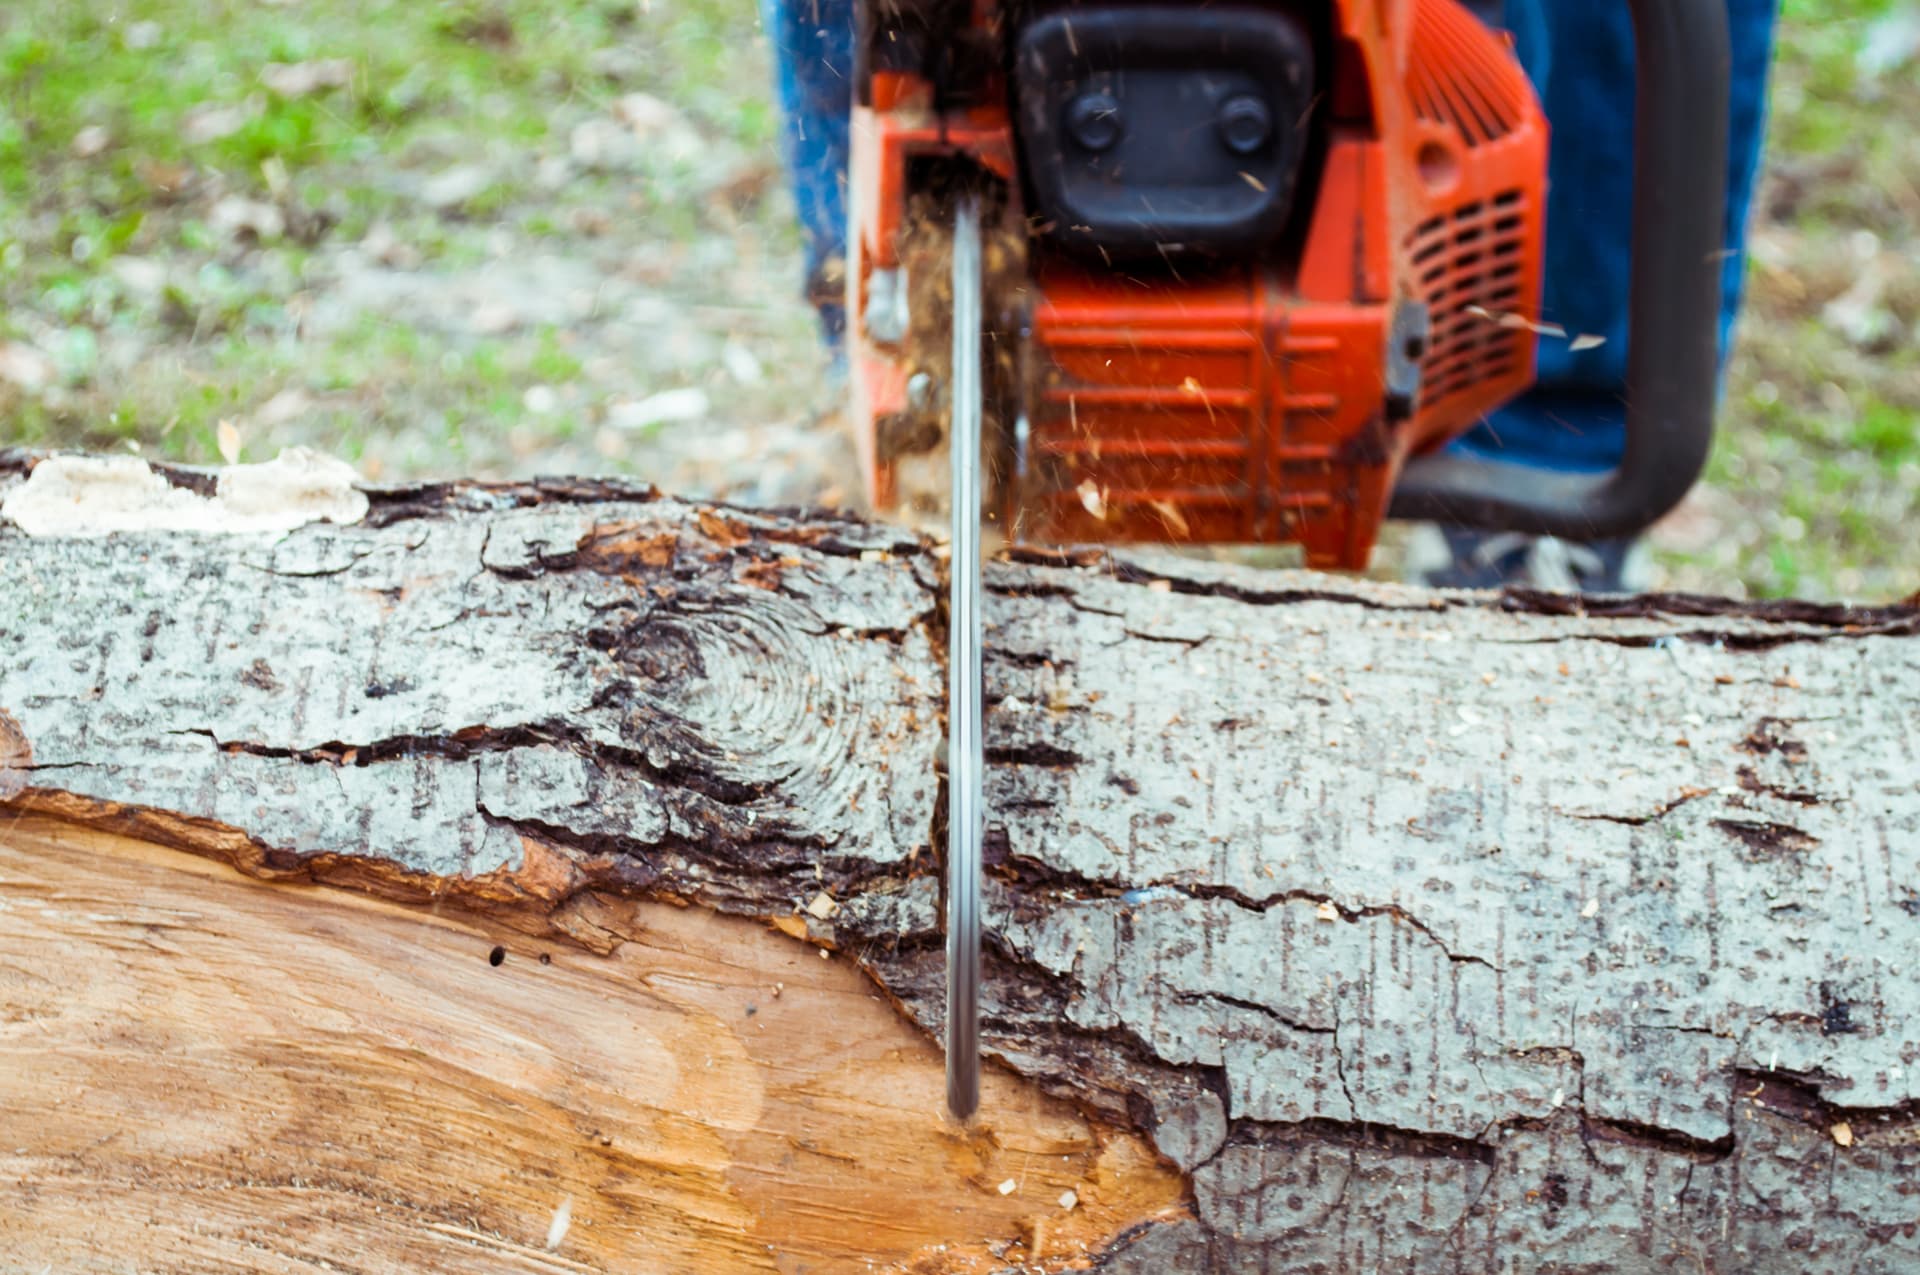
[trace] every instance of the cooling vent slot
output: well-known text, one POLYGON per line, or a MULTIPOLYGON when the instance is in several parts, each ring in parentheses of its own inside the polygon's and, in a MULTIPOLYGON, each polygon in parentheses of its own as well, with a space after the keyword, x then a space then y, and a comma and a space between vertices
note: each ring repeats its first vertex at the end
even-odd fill
POLYGON ((1407 247, 1418 288, 1427 305, 1431 321, 1428 351, 1423 363, 1421 406, 1432 407, 1463 391, 1523 369, 1533 334, 1524 327, 1502 327, 1497 318, 1526 310, 1522 303, 1523 255, 1527 211, 1523 193, 1514 189, 1487 201, 1471 202, 1421 224, 1409 238, 1407 247))
POLYGON ((1529 89, 1523 73, 1503 41, 1455 0, 1418 0, 1407 85, 1417 116, 1424 121, 1456 127, 1467 146, 1479 146, 1510 134, 1523 119, 1529 89))

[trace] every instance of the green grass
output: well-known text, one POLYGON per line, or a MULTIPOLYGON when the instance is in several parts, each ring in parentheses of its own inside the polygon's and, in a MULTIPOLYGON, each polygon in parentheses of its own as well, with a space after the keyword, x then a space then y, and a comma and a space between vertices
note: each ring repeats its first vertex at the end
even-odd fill
POLYGON ((1876 28, 1904 0, 1783 0, 1771 102, 1767 173, 1758 199, 1748 291, 1715 449, 1690 534, 1655 536, 1670 581, 1686 587, 1757 594, 1864 598, 1902 596, 1920 588, 1920 290, 1920 135, 1900 122, 1920 117, 1920 65, 1911 62, 1872 78, 1861 74, 1861 55, 1876 28), (1867 275, 1866 322, 1850 331, 1843 300, 1860 285, 1867 275))
MULTIPOLYGON (((606 402, 684 380, 602 346, 616 334, 531 321, 494 336, 460 329, 460 304, 436 323, 407 310, 411 296, 313 322, 372 235, 399 247, 389 266, 432 288, 460 289, 540 242, 573 251, 581 224, 598 227, 598 268, 612 274, 662 246, 740 237, 739 257, 767 256, 788 269, 794 238, 773 205, 717 210, 701 194, 716 162, 773 166, 777 121, 765 94, 766 65, 751 6, 704 0, 658 7, 617 0, 565 0, 533 6, 485 0, 424 4, 409 0, 16 0, 0 9, 0 340, 31 346, 58 364, 53 388, 27 394, 0 382, 0 443, 143 448, 170 458, 215 461, 220 420, 239 422, 251 456, 290 442, 322 446, 384 475, 640 464, 602 439, 597 453, 572 448, 606 402), (670 101, 700 137, 694 156, 641 154, 637 166, 607 171, 565 169, 572 131, 635 91, 670 101), (269 87, 272 65, 338 62, 350 68, 344 82, 286 96, 269 87), (446 207, 425 200, 433 179, 464 164, 485 169, 477 188, 446 207), (268 207, 279 232, 250 238, 230 229, 241 200, 268 207), (531 413, 528 391, 591 382, 553 409, 531 413), (307 396, 294 420, 257 420, 291 390, 307 396)), ((673 304, 734 301, 696 264, 672 255, 647 280, 673 304)), ((738 394, 726 404, 745 416, 773 406, 738 394)), ((791 338, 798 305, 767 320, 791 338)))

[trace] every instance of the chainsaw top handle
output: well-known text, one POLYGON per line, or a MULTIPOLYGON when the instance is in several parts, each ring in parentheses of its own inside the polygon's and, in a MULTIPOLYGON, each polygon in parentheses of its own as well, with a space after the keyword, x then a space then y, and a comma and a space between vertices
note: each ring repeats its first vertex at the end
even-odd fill
POLYGON ((1409 462, 1394 491, 1391 516, 1576 539, 1601 539, 1638 533, 1676 506, 1700 475, 1711 444, 1716 400, 1729 119, 1731 46, 1725 0, 1630 0, 1637 62, 1634 195, 1625 446, 1620 466, 1607 473, 1543 473, 1532 467, 1440 451, 1409 462))

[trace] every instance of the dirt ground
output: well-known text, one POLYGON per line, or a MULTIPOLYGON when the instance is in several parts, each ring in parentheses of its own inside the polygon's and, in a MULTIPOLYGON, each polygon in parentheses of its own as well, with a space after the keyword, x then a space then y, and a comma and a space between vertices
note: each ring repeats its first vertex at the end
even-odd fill
MULTIPOLYGON (((755 502, 854 501, 858 484, 811 313, 799 299, 798 244, 781 182, 766 46, 751 4, 713 0, 452 0, 15 0, 0 11, 0 443, 122 449, 174 459, 264 458, 299 443, 347 457, 369 478, 619 471, 683 491, 755 502)), ((1753 242, 1749 299, 1708 481, 1655 535, 1659 584, 1720 592, 1887 599, 1920 587, 1920 60, 1920 6, 1909 0, 1784 0, 1767 171, 1753 242)))

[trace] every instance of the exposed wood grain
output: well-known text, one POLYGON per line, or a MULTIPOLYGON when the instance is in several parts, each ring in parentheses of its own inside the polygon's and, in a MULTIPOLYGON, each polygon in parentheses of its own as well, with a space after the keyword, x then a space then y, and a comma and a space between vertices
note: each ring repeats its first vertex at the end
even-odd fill
MULTIPOLYGON (((1920 1266, 1920 957, 1920 650, 1916 612, 1659 598, 1623 603, 1449 595, 1141 555, 1002 562, 989 579, 990 1045, 1009 1068, 1103 1121, 1142 1128, 1188 1182, 1191 1216, 1131 1233, 1101 1260, 1124 1270, 1534 1269, 1550 1248, 1553 1270, 1898 1271, 1920 1266)), ((280 538, 32 540, 0 527, 16 587, 0 598, 0 706, 13 720, 0 769, 13 809, 56 813, 226 858, 253 874, 339 882, 406 899, 443 894, 468 920, 607 949, 593 901, 617 892, 677 898, 762 918, 854 957, 911 1021, 938 1023, 938 556, 908 536, 843 520, 692 507, 607 483, 376 490, 366 526, 310 527, 280 538)))
POLYGON ((607 956, 528 937, 463 909, 396 906, 351 892, 259 883, 202 857, 31 817, 0 822, 0 1270, 227 1270, 818 1271, 893 1265, 971 1271, 999 1265, 988 1251, 1068 1257, 1179 1204, 1181 1185, 1135 1137, 1107 1135, 1003 1071, 990 1077, 983 1122, 969 1134, 942 1121, 940 1059, 851 966, 750 922, 662 904, 597 898, 595 922, 622 942, 607 956), (548 1229, 564 1203, 571 1223, 551 1250, 548 1229))

